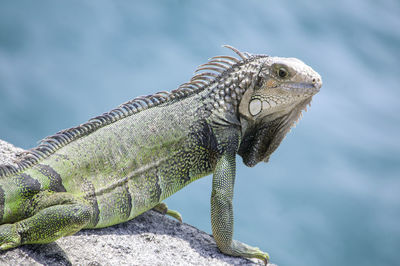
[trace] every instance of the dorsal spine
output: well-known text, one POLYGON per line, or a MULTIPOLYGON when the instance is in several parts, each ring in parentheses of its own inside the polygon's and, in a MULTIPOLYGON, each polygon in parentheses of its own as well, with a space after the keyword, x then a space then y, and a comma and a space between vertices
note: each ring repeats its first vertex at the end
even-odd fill
POLYGON ((164 91, 158 92, 152 95, 140 96, 132 100, 122 104, 118 107, 108 112, 89 120, 89 121, 78 126, 60 131, 53 135, 47 137, 40 141, 39 145, 18 155, 19 159, 15 163, 16 166, 12 165, 0 165, 0 178, 16 174, 36 164, 41 160, 49 156, 68 144, 101 128, 114 122, 142 111, 164 103, 185 98, 204 90, 236 67, 253 58, 253 56, 247 53, 242 53, 230 46, 224 44, 224 47, 228 48, 235 52, 241 59, 229 56, 217 56, 210 58, 207 63, 199 66, 194 75, 189 82, 181 85, 176 89, 170 92, 164 91))

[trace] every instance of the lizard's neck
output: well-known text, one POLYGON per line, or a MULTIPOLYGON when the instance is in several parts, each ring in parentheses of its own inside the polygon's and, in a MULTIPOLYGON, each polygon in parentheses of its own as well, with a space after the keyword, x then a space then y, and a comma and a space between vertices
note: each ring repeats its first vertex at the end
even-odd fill
POLYGON ((239 117, 239 109, 241 101, 246 99, 247 92, 252 91, 253 89, 256 77, 259 70, 255 67, 246 67, 232 72, 220 78, 217 82, 213 84, 205 91, 201 97, 201 100, 203 104, 203 108, 206 115, 214 124, 240 126, 239 117))

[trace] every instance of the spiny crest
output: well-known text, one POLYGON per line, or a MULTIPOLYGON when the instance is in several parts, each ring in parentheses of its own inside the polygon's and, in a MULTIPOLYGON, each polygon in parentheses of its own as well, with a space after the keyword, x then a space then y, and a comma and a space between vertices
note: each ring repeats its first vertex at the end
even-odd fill
MULTIPOLYGON (((230 49, 238 55, 240 59, 234 57, 228 56, 217 56, 210 58, 208 62, 199 66, 195 71, 195 74, 188 83, 183 84, 176 90, 178 91, 184 89, 191 91, 196 92, 200 91, 214 82, 215 82, 225 73, 232 70, 235 66, 241 64, 247 60, 248 60, 254 56, 247 53, 243 53, 239 51, 235 48, 227 45, 222 46, 230 49)), ((173 94, 176 91, 172 91, 173 94)))
POLYGON ((46 158, 61 148, 70 143, 95 131, 100 128, 149 108, 168 102, 181 99, 201 91, 220 78, 225 73, 230 71, 236 66, 254 57, 247 53, 243 53, 228 45, 223 46, 235 52, 241 59, 229 56, 217 56, 210 58, 207 63, 199 66, 195 72, 196 73, 189 82, 181 85, 176 89, 170 92, 164 91, 158 92, 152 95, 140 96, 119 106, 111 111, 91 119, 87 122, 76 127, 63 130, 51 136, 49 136, 40 141, 39 145, 18 155, 18 161, 13 165, 0 165, 0 177, 6 177, 20 172, 36 164, 42 159, 46 158))

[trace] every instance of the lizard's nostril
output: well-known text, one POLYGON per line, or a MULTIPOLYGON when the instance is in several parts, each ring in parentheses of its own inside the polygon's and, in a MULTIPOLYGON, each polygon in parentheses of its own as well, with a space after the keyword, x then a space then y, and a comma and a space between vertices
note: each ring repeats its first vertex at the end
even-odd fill
POLYGON ((321 78, 314 78, 313 77, 312 82, 316 88, 320 89, 322 85, 322 83, 321 78))

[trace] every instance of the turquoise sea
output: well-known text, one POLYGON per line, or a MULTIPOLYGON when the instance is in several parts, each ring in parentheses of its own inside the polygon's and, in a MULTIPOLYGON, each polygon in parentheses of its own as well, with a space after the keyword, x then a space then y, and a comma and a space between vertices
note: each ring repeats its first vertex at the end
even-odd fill
MULTIPOLYGON (((171 90, 189 80, 195 68, 214 55, 231 54, 222 44, 230 44, 246 52, 300 58, 321 74, 324 84, 319 94, 315 96, 311 107, 297 126, 286 138, 267 164, 260 164, 253 168, 244 167, 239 156, 234 206, 235 214, 235 238, 268 251, 273 262, 280 266, 341 265, 400 265, 400 2, 396 0, 336 0, 273 1, 263 0, 234 1, 230 0, 208 1, 173 0, 167 1, 125 1, 85 0, 56 1, 0 0, 0 138, 23 148, 34 147, 37 141, 62 129, 77 125, 136 96, 163 90, 171 90)), ((169 199, 168 205, 182 213, 184 221, 210 233, 209 205, 211 176, 192 184, 169 199)))

